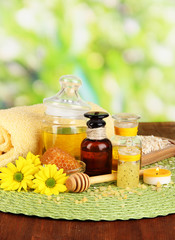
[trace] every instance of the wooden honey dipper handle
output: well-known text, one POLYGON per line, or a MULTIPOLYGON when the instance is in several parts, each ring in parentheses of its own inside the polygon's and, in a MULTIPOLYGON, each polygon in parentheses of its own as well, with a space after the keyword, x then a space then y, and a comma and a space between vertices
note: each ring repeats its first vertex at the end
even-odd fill
POLYGON ((88 189, 91 184, 106 182, 112 181, 117 179, 117 173, 102 175, 91 177, 90 178, 87 174, 81 173, 74 173, 76 174, 72 174, 66 181, 66 186, 69 191, 76 192, 82 192, 88 189))
MULTIPOLYGON (((90 187, 91 184, 99 183, 112 181, 117 179, 117 171, 116 173, 110 174, 102 175, 91 177, 84 173, 76 173, 71 175, 66 181, 66 186, 69 191, 74 192, 82 192, 86 190, 90 187)), ((140 175, 144 174, 143 173, 143 170, 140 170, 140 175)))
MULTIPOLYGON (((115 180, 117 180, 117 172, 110 174, 102 175, 91 177, 89 177, 90 183, 90 185, 93 184, 107 182, 115 180)), ((143 171, 145 170, 140 170, 139 173, 140 176, 143 175, 143 171)))
MULTIPOLYGON (((90 185, 93 184, 107 182, 117 180, 117 172, 111 174, 101 175, 88 178, 90 179, 90 185)), ((139 174, 140 176, 143 175, 143 170, 140 170, 139 174)))
POLYGON ((114 172, 116 173, 102 175, 91 177, 89 177, 90 181, 90 185, 93 184, 107 182, 112 181, 117 179, 117 172, 114 172))

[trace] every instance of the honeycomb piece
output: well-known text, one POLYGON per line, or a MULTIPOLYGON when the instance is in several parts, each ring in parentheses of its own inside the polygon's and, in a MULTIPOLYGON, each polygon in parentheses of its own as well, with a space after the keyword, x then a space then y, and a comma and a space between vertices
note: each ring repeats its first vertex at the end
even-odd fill
POLYGON ((71 170, 79 168, 80 166, 79 162, 75 160, 75 158, 71 156, 71 155, 64 151, 56 147, 51 147, 53 148, 50 148, 45 152, 41 158, 42 165, 43 164, 55 164, 58 168, 58 169, 62 168, 66 171, 67 170, 71 170))

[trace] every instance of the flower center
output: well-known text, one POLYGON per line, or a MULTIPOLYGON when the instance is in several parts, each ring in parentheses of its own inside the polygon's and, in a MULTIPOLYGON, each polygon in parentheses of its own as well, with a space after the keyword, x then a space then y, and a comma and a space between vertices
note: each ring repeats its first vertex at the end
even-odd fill
POLYGON ((50 188, 53 188, 56 184, 56 182, 54 178, 48 178, 45 182, 46 186, 50 188))
POLYGON ((15 181, 20 182, 23 180, 23 174, 20 172, 16 172, 13 177, 15 181))

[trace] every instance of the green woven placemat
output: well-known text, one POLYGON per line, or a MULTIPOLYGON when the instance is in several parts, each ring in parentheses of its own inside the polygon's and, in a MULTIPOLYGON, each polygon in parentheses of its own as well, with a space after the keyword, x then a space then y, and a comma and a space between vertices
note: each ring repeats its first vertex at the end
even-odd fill
MULTIPOLYGON (((17 192, 0 190, 0 211, 18 214, 32 215, 42 217, 48 217, 56 219, 64 219, 71 220, 75 219, 80 220, 92 220, 96 221, 103 220, 122 220, 148 218, 152 218, 160 215, 164 216, 175 212, 175 184, 171 184, 165 185, 158 189, 152 186, 148 186, 147 189, 143 189, 143 185, 134 192, 129 190, 128 191, 120 190, 117 188, 115 183, 109 183, 97 184, 90 187, 88 191, 81 193, 63 193, 54 197, 50 197, 32 192, 17 192)), ((156 164, 151 165, 152 168, 156 165, 163 166, 172 171, 172 180, 175 181, 175 157, 173 157, 162 161, 156 164)))

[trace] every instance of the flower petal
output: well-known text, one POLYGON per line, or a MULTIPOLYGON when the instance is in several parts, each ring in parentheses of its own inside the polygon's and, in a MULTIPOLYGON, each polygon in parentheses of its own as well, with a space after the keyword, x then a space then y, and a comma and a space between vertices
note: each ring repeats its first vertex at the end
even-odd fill
POLYGON ((17 161, 16 159, 16 164, 18 172, 19 170, 20 172, 24 164, 24 161, 22 159, 18 159, 17 161))
POLYGON ((43 171, 43 172, 46 177, 46 178, 50 178, 50 169, 49 171, 50 168, 46 166, 43 171))
POLYGON ((61 184, 57 184, 56 187, 58 188, 59 192, 65 192, 67 189, 65 185, 61 184))
POLYGON ((9 163, 7 164, 8 170, 9 168, 12 172, 16 172, 17 170, 16 166, 12 163, 9 163))
POLYGON ((13 173, 13 171, 10 171, 12 170, 6 167, 2 167, 1 169, 0 167, 0 171, 3 173, 7 173, 5 174, 12 175, 13 173))

